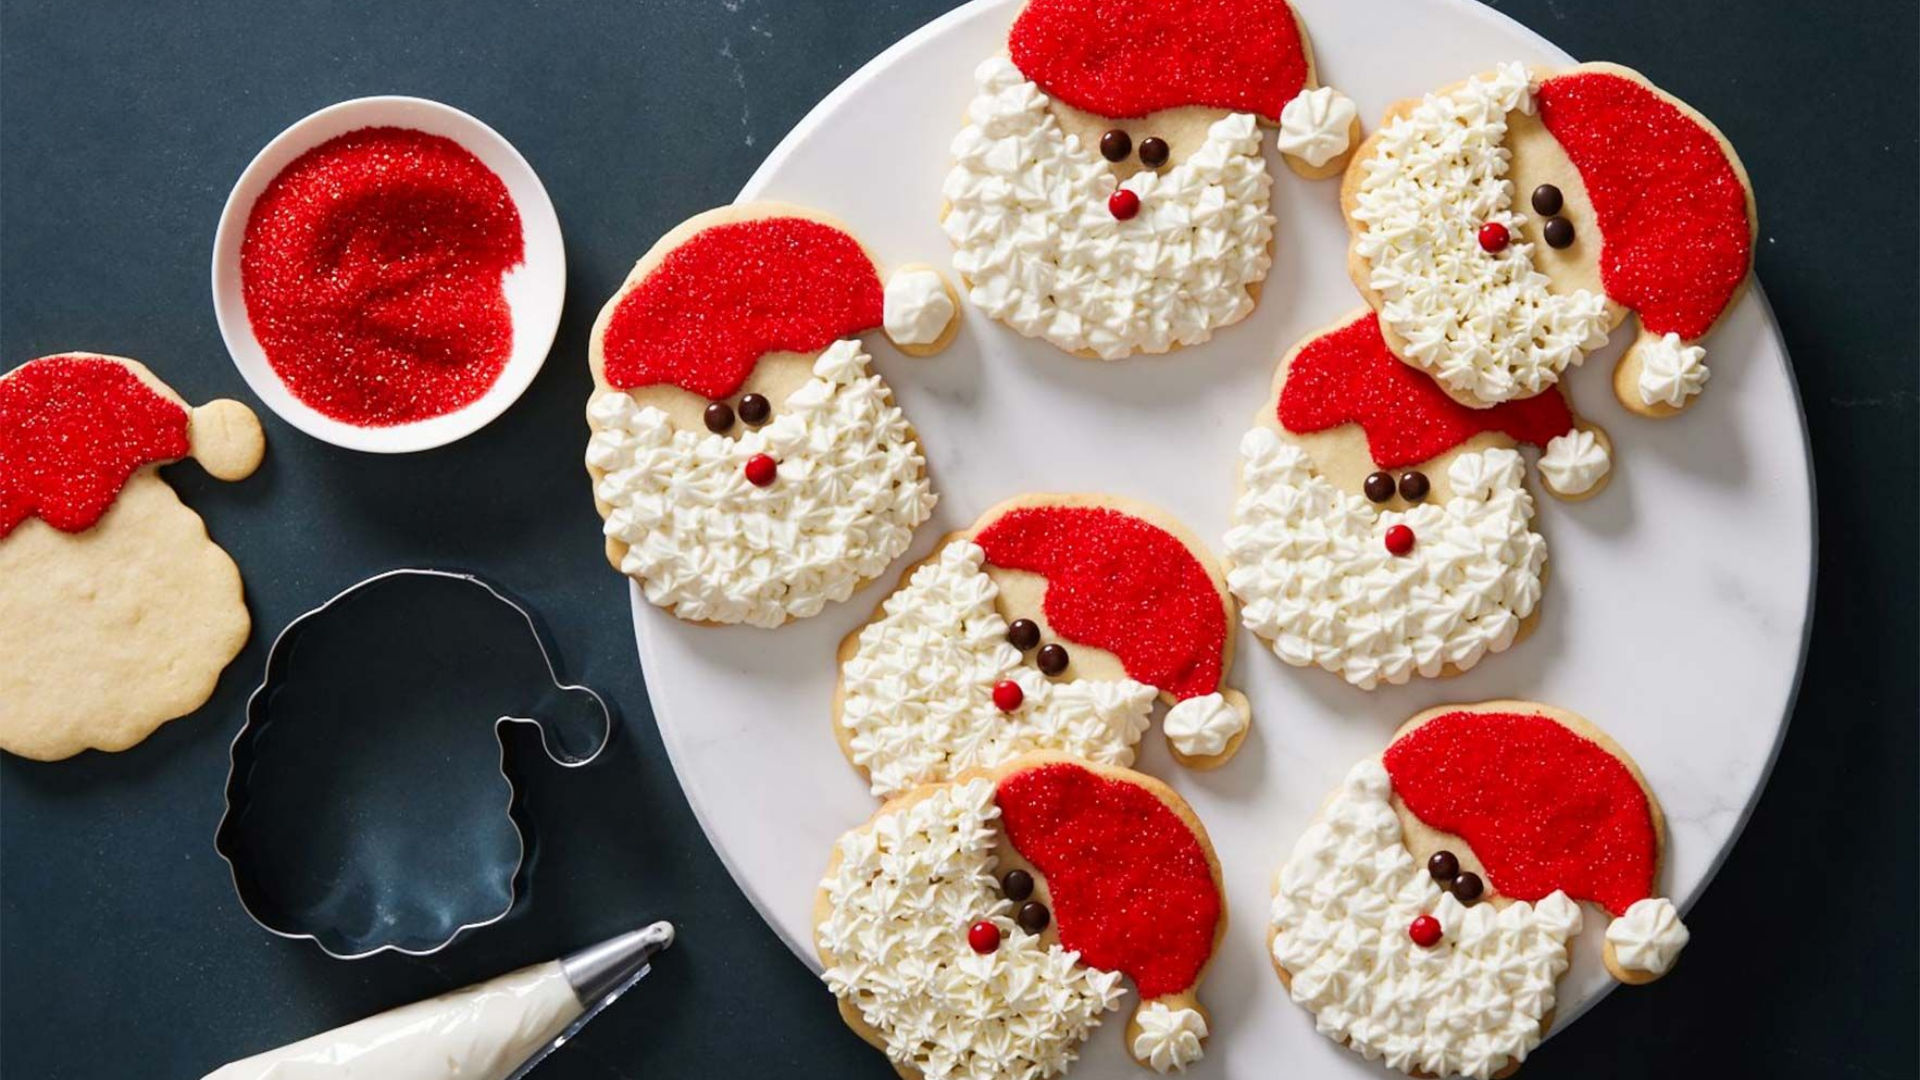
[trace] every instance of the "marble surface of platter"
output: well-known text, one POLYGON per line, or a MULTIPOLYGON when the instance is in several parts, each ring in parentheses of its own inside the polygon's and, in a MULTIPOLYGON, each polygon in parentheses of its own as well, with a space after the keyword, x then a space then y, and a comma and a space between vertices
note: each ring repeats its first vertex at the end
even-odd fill
MULTIPOLYGON (((1537 525, 1551 543, 1552 575, 1535 635, 1463 676, 1363 693, 1324 671, 1289 668, 1242 630, 1233 679, 1253 700, 1254 730, 1237 758, 1216 773, 1188 774, 1173 763, 1156 725, 1142 742, 1141 768, 1168 779, 1195 807, 1221 852, 1233 925, 1204 987, 1216 1034, 1194 1076, 1266 1077, 1280 1059, 1309 1076, 1374 1075, 1384 1071, 1315 1033, 1311 1015, 1289 1002, 1263 951, 1272 875, 1320 802, 1357 759, 1378 752, 1401 721, 1432 704, 1509 697, 1547 701, 1593 718, 1634 754, 1666 808, 1671 838, 1661 889, 1688 907, 1711 879, 1758 797, 1787 722, 1803 656, 1813 572, 1812 483, 1802 418, 1783 345, 1762 291, 1752 288, 1712 337, 1712 390, 1682 418, 1661 422, 1634 418, 1613 401, 1607 377, 1631 334, 1624 329, 1570 378, 1576 406, 1611 434, 1618 464, 1609 489, 1584 504, 1540 497, 1537 525)), ((812 895, 835 837, 869 816, 875 803, 841 755, 829 729, 836 643, 870 613, 904 567, 991 504, 1024 490, 1104 490, 1154 501, 1177 514, 1218 550, 1233 499, 1236 445, 1266 397, 1274 363, 1290 343, 1359 305, 1346 273, 1335 181, 1305 182, 1286 169, 1266 139, 1278 225, 1266 293, 1254 315, 1198 348, 1104 365, 1068 357, 968 310, 958 342, 935 359, 905 357, 874 336, 868 347, 923 439, 940 505, 907 556, 849 602, 775 631, 686 625, 632 595, 637 638, 652 705, 679 779, 720 856, 764 917, 810 967, 812 895)), ((979 61, 1001 50, 1018 0, 979 0, 917 31, 853 75, 779 144, 740 195, 812 204, 847 219, 887 266, 920 260, 949 268, 950 247, 938 224, 941 183, 979 61)), ((1389 104, 1509 60, 1564 65, 1567 55, 1504 16, 1466 0, 1383 0, 1366 6, 1295 0, 1311 31, 1321 79, 1354 97, 1369 131, 1389 104)), ((1601 919, 1591 919, 1561 986, 1556 1028, 1570 1024, 1612 985, 1600 962, 1601 919)), ((1075 1077, 1134 1076, 1115 1032, 1095 1032, 1075 1077)), ((837 1022, 823 989, 820 1022, 837 1022)))

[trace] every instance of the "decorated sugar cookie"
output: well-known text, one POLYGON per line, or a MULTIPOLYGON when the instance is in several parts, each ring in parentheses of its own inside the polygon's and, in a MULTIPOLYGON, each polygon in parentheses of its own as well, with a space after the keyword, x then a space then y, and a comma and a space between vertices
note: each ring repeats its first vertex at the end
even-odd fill
POLYGON ((1381 317, 1385 339, 1401 359, 1432 374, 1451 395, 1478 407, 1542 394, 1600 344, 1629 311, 1637 314, 1641 330, 1615 370, 1615 393, 1628 409, 1653 417, 1683 410, 1707 382, 1702 339, 1731 306, 1749 278, 1757 220, 1750 182, 1733 148, 1709 121, 1635 72, 1612 64, 1584 64, 1556 73, 1515 63, 1395 107, 1356 153, 1343 181, 1342 202, 1352 233, 1349 272, 1381 317))
POLYGON ((1278 126, 1278 147, 1297 173, 1327 177, 1341 170, 1360 131, 1353 102, 1318 83, 1306 30, 1285 0, 1165 0, 1152 4, 1116 4, 1109 0, 1028 0, 1008 36, 1008 53, 980 64, 965 127, 952 143, 953 165, 944 186, 944 229, 955 245, 954 268, 967 281, 969 298, 992 318, 1068 352, 1108 360, 1195 344, 1251 313, 1268 270, 1274 223, 1260 125, 1278 126))
POLYGON ((1603 432, 1576 419, 1559 390, 1482 410, 1462 406, 1386 350, 1376 316, 1364 309, 1292 348, 1277 368, 1272 395, 1241 443, 1240 488, 1225 545, 1229 583, 1248 626, 1290 665, 1322 667, 1365 689, 1461 672, 1512 645, 1530 631, 1544 584, 1547 543, 1533 528, 1534 507, 1517 444, 1539 446, 1542 484, 1561 499, 1586 499, 1601 490, 1611 470, 1610 444, 1603 432))
POLYGON ((261 426, 247 406, 227 399, 192 408, 137 361, 75 353, 41 357, 0 376, 0 625, 0 749, 40 760, 64 759, 89 748, 122 751, 205 702, 250 632, 239 571, 156 469, 189 456, 219 480, 239 480, 254 472, 265 450, 261 426))
POLYGON ((1124 1032, 1130 1055, 1156 1072, 1182 1071, 1202 1057, 1210 1023, 1196 991, 1228 922, 1220 868, 1205 830, 1184 801, 1163 783, 1125 769, 1040 753, 913 790, 885 804, 869 822, 838 840, 815 902, 815 941, 827 982, 849 1027, 887 1055, 903 1078, 1047 1078, 1068 1070, 1082 1042, 1124 995, 1123 975, 1141 997, 1124 1032))
POLYGON ((843 750, 881 798, 973 768, 995 766, 1029 751, 1055 750, 1103 764, 1130 766, 1157 697, 1170 705, 1163 726, 1176 760, 1201 770, 1221 765, 1239 748, 1249 727, 1250 710, 1245 696, 1225 685, 1233 650, 1234 604, 1212 555, 1182 525, 1152 506, 1107 495, 1028 495, 995 506, 969 529, 950 535, 925 561, 907 571, 867 624, 843 639, 834 728, 843 750))
POLYGON ((904 551, 934 504, 917 438, 863 349, 859 335, 882 328, 903 349, 923 356, 946 346, 957 329, 957 300, 936 270, 906 267, 884 282, 872 257, 839 223, 819 212, 775 204, 744 204, 702 213, 669 232, 642 258, 596 320, 589 350, 594 381, 587 460, 613 566, 632 577, 650 601, 689 621, 774 627, 846 598, 904 551))
POLYGON ((1423 1076, 1506 1076, 1539 1044, 1554 1014, 1556 981, 1569 965, 1569 943, 1583 927, 1582 902, 1608 919, 1603 958, 1608 971, 1623 982, 1646 983, 1669 972, 1690 936, 1672 901, 1655 895, 1666 835, 1660 806, 1626 752, 1590 723, 1563 710, 1523 701, 1434 708, 1408 721, 1381 755, 1359 763, 1327 801, 1276 877, 1269 941, 1273 962, 1294 1001, 1313 1011, 1320 1032, 1402 1072, 1423 1076))

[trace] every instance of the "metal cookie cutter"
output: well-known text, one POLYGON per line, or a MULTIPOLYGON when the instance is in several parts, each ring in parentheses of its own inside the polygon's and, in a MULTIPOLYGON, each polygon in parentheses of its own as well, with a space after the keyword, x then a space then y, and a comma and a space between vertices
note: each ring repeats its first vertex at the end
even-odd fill
POLYGON ((277 637, 232 748, 225 809, 215 847, 229 866, 242 905, 256 924, 281 937, 311 940, 335 959, 357 959, 389 950, 419 956, 439 951, 465 931, 503 920, 516 901, 530 853, 524 808, 508 766, 505 727, 524 724, 538 730, 546 757, 566 768, 594 761, 611 737, 613 720, 606 702, 591 688, 561 682, 534 613, 475 575, 430 569, 399 569, 365 579, 291 622, 277 637), (490 719, 491 737, 480 735, 482 717, 490 719))

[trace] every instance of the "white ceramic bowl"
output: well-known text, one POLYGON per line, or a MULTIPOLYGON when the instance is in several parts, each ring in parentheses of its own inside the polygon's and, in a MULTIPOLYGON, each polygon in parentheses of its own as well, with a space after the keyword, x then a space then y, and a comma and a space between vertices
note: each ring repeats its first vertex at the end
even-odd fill
POLYGON ((253 392, 278 416, 313 437, 345 448, 378 453, 412 452, 448 444, 485 426, 517 400, 541 368, 557 331, 565 289, 565 257, 558 220, 549 197, 531 166, 503 136, 469 114, 439 102, 404 96, 374 96, 339 102, 304 117, 268 143, 246 168, 227 199, 216 233, 212 263, 212 289, 216 317, 227 349, 253 392), (510 357, 495 383, 480 398, 453 412, 411 423, 378 427, 354 425, 328 417, 296 398, 273 370, 251 328, 241 288, 240 251, 249 214, 264 189, 292 161, 311 148, 350 131, 371 126, 395 126, 454 139, 502 179, 520 215, 525 242, 525 260, 504 276, 504 292, 512 313, 513 341, 510 357))

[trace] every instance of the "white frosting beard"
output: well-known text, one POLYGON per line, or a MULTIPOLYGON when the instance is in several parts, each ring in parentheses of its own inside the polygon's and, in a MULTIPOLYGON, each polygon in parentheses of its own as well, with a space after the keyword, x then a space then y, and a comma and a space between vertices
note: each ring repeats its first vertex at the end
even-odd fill
POLYGON ((976 68, 977 95, 969 105, 968 124, 952 143, 954 163, 942 190, 949 207, 943 225, 956 248, 953 267, 971 283, 971 302, 1026 336, 1111 359, 1206 341, 1216 329, 1244 318, 1256 305, 1247 287, 1266 277, 1274 218, 1268 209, 1271 180, 1260 151, 1261 134, 1253 116, 1238 113, 1212 125, 1204 144, 1175 168, 1137 173, 1120 185, 1140 196, 1141 209, 1131 221, 1115 220, 1107 205, 1115 186, 1109 165, 1095 150, 1066 135, 1048 111, 1048 97, 1006 58, 995 58, 976 68))
POLYGON ((620 569, 638 581, 648 599, 686 619, 771 627, 819 612, 828 600, 845 600, 859 584, 874 577, 909 546, 914 528, 930 515, 935 500, 924 474, 922 455, 901 412, 855 340, 836 341, 815 361, 812 378, 792 393, 769 425, 736 438, 675 429, 663 411, 640 407, 623 391, 597 393, 588 410, 595 429, 586 460, 605 474, 596 487, 597 498, 612 507, 603 531, 629 545, 620 569), (778 472, 773 485, 758 488, 744 478, 745 461, 762 452, 776 459, 778 472))
POLYGON ((1453 93, 1427 96, 1410 114, 1388 123, 1379 131, 1356 198, 1352 218, 1366 226, 1353 245, 1370 269, 1368 286, 1381 296, 1380 319, 1404 344, 1405 357, 1452 390, 1489 404, 1533 396, 1556 384, 1562 371, 1605 342, 1609 321, 1604 296, 1583 290, 1560 294, 1549 292, 1550 280, 1530 263, 1532 245, 1521 240, 1524 217, 1512 210, 1513 183, 1505 178, 1511 153, 1505 146, 1508 112, 1534 109, 1528 74, 1521 64, 1507 64, 1490 76, 1478 76, 1453 93), (1512 242, 1497 254, 1481 250, 1478 230, 1491 221, 1506 226, 1512 242))
POLYGON ((843 665, 841 723, 848 730, 852 760, 867 771, 873 794, 885 798, 923 783, 944 780, 968 768, 993 766, 1035 749, 1060 750, 1087 761, 1124 766, 1134 762, 1134 748, 1149 723, 1155 688, 1129 679, 1056 682, 1043 677, 1006 639, 1008 625, 995 606, 999 588, 984 570, 985 552, 976 544, 962 539, 949 544, 883 603, 883 614, 860 632, 856 653, 843 665), (992 701, 993 686, 1008 678, 1020 685, 1025 699, 1013 713, 1002 713, 992 701))
POLYGON ((917 1069, 927 1080, 1047 1077, 1062 1073, 1076 1057, 1078 1046, 1123 995, 1118 972, 1100 972, 1079 963, 1079 955, 1019 929, 993 874, 997 808, 992 782, 982 779, 938 790, 908 807, 879 815, 871 827, 846 834, 838 842, 839 863, 822 883, 829 910, 815 932, 834 962, 822 973, 828 987, 884 1038, 890 1060, 917 1069), (977 954, 967 944, 968 928, 980 919, 990 919, 1001 930, 1002 942, 992 954, 977 954))
POLYGON ((1243 487, 1225 541, 1229 587, 1242 604, 1242 619, 1281 659, 1296 666, 1317 665, 1364 689, 1405 682, 1414 674, 1436 677, 1447 664, 1466 671, 1486 655, 1507 649, 1541 596, 1546 541, 1531 529, 1533 502, 1523 484, 1524 463, 1516 451, 1497 448, 1458 456, 1447 470, 1453 495, 1444 506, 1421 502, 1404 511, 1380 511, 1357 493, 1342 491, 1316 473, 1307 452, 1262 426, 1249 431, 1241 443, 1243 487), (1408 524, 1417 538, 1411 553, 1397 557, 1386 550, 1383 535, 1395 524, 1408 524))
POLYGON ((1387 773, 1376 758, 1358 764, 1298 843, 1280 873, 1272 913, 1274 959, 1290 973, 1292 999, 1314 1012, 1318 1031, 1400 1071, 1487 1078, 1540 1043, 1542 1018, 1555 1006, 1555 983, 1568 964, 1567 942, 1583 925, 1580 907, 1558 890, 1534 905, 1516 901, 1500 909, 1486 901, 1466 908, 1437 885, 1404 845, 1387 773), (1413 918, 1426 912, 1439 919, 1444 937, 1432 948, 1419 947, 1408 935, 1413 918))

